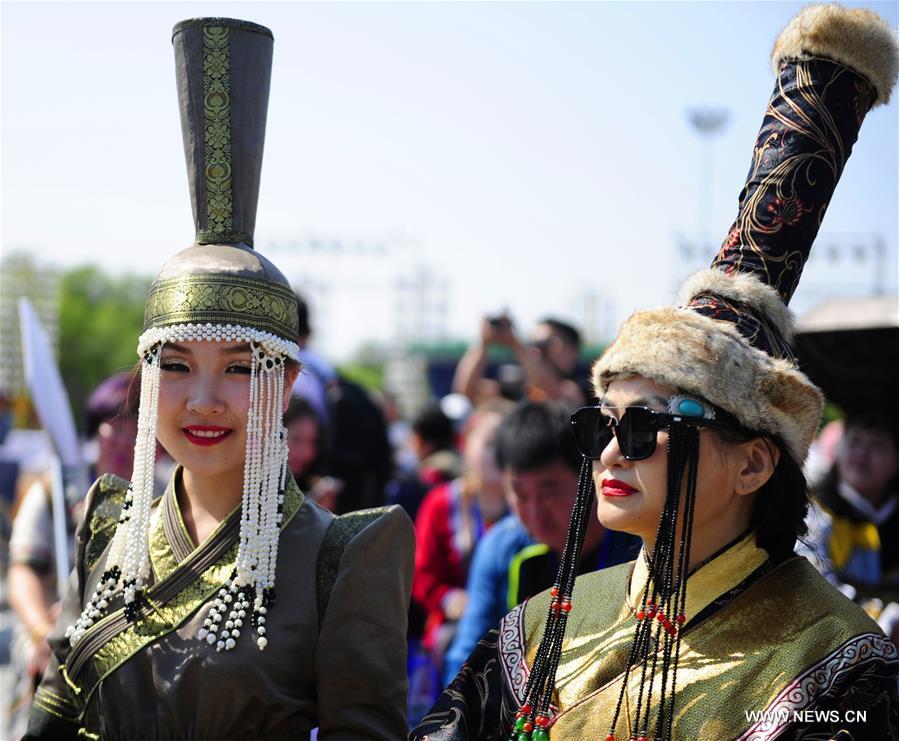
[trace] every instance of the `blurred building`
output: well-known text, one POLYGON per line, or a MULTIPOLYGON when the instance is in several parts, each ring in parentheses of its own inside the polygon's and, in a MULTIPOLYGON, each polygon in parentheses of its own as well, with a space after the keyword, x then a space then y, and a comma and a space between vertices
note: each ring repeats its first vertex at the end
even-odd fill
POLYGON ((402 236, 307 235, 272 239, 261 246, 309 303, 314 347, 333 360, 345 360, 363 345, 379 344, 400 350, 411 343, 435 343, 447 340, 450 309, 450 286, 441 266, 428 258, 420 244, 402 236))
MULTIPOLYGON (((816 239, 809 259, 804 269, 802 283, 790 306, 794 313, 801 314, 821 302, 834 298, 860 297, 893 295, 897 294, 895 256, 889 256, 884 238, 877 234, 822 231, 816 239)), ((676 291, 686 277, 694 272, 708 267, 720 247, 724 234, 693 234, 679 234, 675 239, 674 262, 675 268, 672 272, 672 291, 676 291)))

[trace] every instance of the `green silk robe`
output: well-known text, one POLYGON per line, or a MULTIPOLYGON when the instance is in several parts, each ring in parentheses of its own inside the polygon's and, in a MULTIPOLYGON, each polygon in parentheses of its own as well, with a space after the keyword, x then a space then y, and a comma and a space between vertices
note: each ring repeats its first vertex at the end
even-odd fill
MULTIPOLYGON (((673 739, 719 739, 830 738, 844 730, 843 739, 899 739, 899 713, 896 694, 899 665, 896 648, 872 619, 830 585, 802 558, 792 558, 773 567, 751 533, 716 556, 689 577, 686 619, 681 645, 673 732, 673 739)), ((636 622, 630 605, 638 604, 648 573, 643 555, 634 562, 578 577, 557 676, 550 731, 550 739, 604 739, 610 730, 636 622)), ((501 622, 499 630, 488 633, 432 709, 410 735, 409 739, 507 739, 542 635, 550 600, 546 592, 517 607, 501 622)), ((629 739, 629 718, 635 706, 640 672, 632 671, 615 734, 617 739, 629 739)), ((654 707, 661 683, 656 677, 654 707)))
POLYGON ((398 739, 405 734, 405 695, 406 617, 411 583, 414 546, 412 523, 398 506, 335 516, 304 498, 291 479, 286 490, 276 576, 276 601, 267 614, 268 647, 260 652, 250 634, 242 636, 233 650, 220 652, 196 637, 215 595, 234 568, 239 527, 239 507, 201 546, 194 548, 179 512, 174 481, 155 504, 149 535, 152 578, 148 603, 137 622, 128 625, 117 602, 73 649, 61 634, 75 620, 100 577, 128 482, 105 476, 93 486, 87 500, 85 519, 77 534, 77 562, 52 643, 55 655, 36 694, 27 738, 180 739, 281 738, 304 739, 318 726, 320 739, 398 739))

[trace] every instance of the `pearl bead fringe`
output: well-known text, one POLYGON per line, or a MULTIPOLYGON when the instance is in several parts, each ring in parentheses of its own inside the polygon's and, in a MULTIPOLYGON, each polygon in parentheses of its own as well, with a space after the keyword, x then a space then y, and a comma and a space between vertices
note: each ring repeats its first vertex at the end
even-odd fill
POLYGON ((148 533, 155 478, 155 459, 160 373, 159 358, 163 343, 198 341, 243 341, 249 343, 252 355, 247 440, 238 552, 234 572, 217 595, 197 636, 220 651, 233 649, 242 633, 253 629, 258 650, 264 650, 268 642, 265 625, 268 606, 274 602, 275 573, 287 469, 287 445, 280 407, 285 381, 284 357, 298 357, 298 345, 270 333, 235 325, 187 324, 148 329, 139 338, 138 351, 143 360, 134 471, 100 582, 77 621, 65 631, 72 647, 77 644, 87 630, 105 615, 114 596, 122 594, 126 616, 132 621, 138 619, 149 572, 148 533))
POLYGON ((163 327, 150 327, 139 337, 137 352, 142 357, 151 348, 166 342, 201 341, 255 342, 271 355, 277 355, 298 359, 299 347, 295 342, 289 341, 272 333, 244 326, 227 324, 223 325, 213 324, 188 323, 163 327))

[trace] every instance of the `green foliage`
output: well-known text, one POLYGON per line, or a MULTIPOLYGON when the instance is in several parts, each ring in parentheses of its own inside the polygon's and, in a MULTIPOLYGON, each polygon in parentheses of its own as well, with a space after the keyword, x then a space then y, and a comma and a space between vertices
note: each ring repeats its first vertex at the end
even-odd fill
POLYGON ((340 374, 345 378, 358 384, 369 391, 379 391, 383 389, 384 375, 384 369, 383 365, 379 365, 356 363, 350 363, 339 367, 340 374))
POLYGON ((448 340, 443 342, 411 342, 407 347, 407 351, 412 354, 421 355, 425 355, 429 358, 456 359, 460 358, 468 348, 469 343, 463 340, 448 340))
POLYGON ((830 401, 826 401, 823 411, 821 424, 822 426, 836 420, 844 418, 844 414, 837 405, 830 401))
POLYGON ((608 344, 590 344, 582 347, 580 355, 580 361, 586 364, 591 365, 605 350, 608 346, 608 344))
POLYGON ((100 382, 114 373, 132 368, 137 361, 136 350, 137 340, 142 330, 144 303, 151 280, 137 275, 109 276, 97 266, 88 265, 72 269, 63 274, 60 284, 59 324, 60 368, 79 427, 83 424, 84 410, 89 395, 100 382))
MULTIPOLYGON (((407 348, 408 352, 427 356, 430 360, 439 359, 444 360, 448 359, 458 361, 469 347, 470 343, 463 340, 449 340, 441 343, 426 343, 420 342, 410 343, 407 348)), ((493 363, 499 363, 516 362, 514 354, 510 348, 498 345, 488 347, 488 360, 493 363)), ((580 360, 583 365, 590 366, 602 353, 607 345, 597 344, 582 346, 580 360)))

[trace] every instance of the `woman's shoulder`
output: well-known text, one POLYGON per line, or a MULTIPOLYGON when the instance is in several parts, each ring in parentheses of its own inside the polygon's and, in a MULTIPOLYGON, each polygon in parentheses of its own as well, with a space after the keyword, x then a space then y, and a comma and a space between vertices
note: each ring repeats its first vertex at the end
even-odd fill
POLYGON ((780 606, 778 612, 781 616, 795 618, 805 629, 814 631, 819 643, 831 638, 836 641, 865 633, 882 633, 876 622, 858 605, 844 595, 813 567, 805 557, 797 556, 780 563, 767 575, 746 592, 746 596, 754 602, 762 602, 776 598, 780 606))
POLYGON ((124 506, 127 493, 131 485, 128 481, 112 474, 106 473, 98 477, 91 486, 85 498, 82 520, 78 528, 78 540, 84 547, 83 565, 86 573, 91 571, 113 536, 124 506))
MULTIPOLYGON (((786 676, 798 676, 813 667, 824 667, 829 672, 852 672, 875 666, 890 666, 894 677, 897 670, 896 648, 874 620, 859 606, 846 597, 823 577, 804 557, 793 557, 779 564, 721 611, 720 623, 723 628, 746 641, 745 625, 765 626, 753 639, 757 644, 756 657, 775 656, 786 676)), ((720 632, 713 640, 722 640, 720 632)))
POLYGON ((85 497, 85 516, 95 508, 105 503, 110 503, 121 508, 126 494, 131 485, 130 481, 110 473, 105 473, 97 477, 89 489, 85 497))
POLYGON ((341 568, 359 568, 377 570, 384 568, 388 571, 406 568, 411 570, 415 548, 415 535, 412 523, 405 511, 398 504, 384 507, 355 511, 333 517, 325 533, 318 557, 319 580, 333 574, 333 579, 341 568))
POLYGON ((413 524, 403 508, 397 505, 361 510, 335 515, 309 499, 305 499, 296 514, 288 524, 285 534, 290 541, 301 541, 305 548, 313 547, 318 551, 318 572, 335 573, 341 564, 355 559, 377 561, 411 558, 414 553, 415 536, 413 524))
POLYGON ((358 539, 372 545, 384 538, 389 539, 401 539, 396 545, 403 545, 402 541, 408 541, 414 547, 414 530, 412 522, 403 508, 397 504, 383 507, 354 511, 332 517, 325 534, 324 548, 338 548, 342 550, 351 545, 358 539))
POLYGON ((374 527, 376 531, 385 530, 413 530, 412 522, 402 507, 398 505, 394 505, 353 511, 341 514, 334 514, 308 497, 303 497, 301 506, 286 527, 290 530, 300 531, 307 539, 313 530, 328 543, 345 546, 352 540, 370 527, 374 527))
MULTIPOLYGON (((577 577, 572 595, 572 609, 568 622, 586 627, 594 625, 605 627, 617 618, 620 612, 626 608, 625 599, 629 571, 633 562, 629 562, 587 573, 577 577)), ((521 612, 511 619, 520 621, 522 629, 527 636, 539 642, 551 599, 551 589, 546 589, 520 605, 521 612)), ((510 619, 511 613, 506 619, 510 619)))
MULTIPOLYGON (((596 603, 614 599, 617 607, 624 603, 628 576, 634 562, 630 561, 618 565, 589 572, 576 577, 572 594, 572 612, 595 608, 596 603)), ((528 601, 536 608, 542 609, 549 606, 551 589, 547 589, 528 601)))
MULTIPOLYGON (((415 546, 414 528, 406 512, 398 504, 390 506, 356 511, 332 517, 319 549, 316 570, 316 589, 321 619, 326 611, 336 584, 343 583, 350 586, 360 581, 366 583, 369 589, 377 592, 383 582, 397 582, 397 576, 405 585, 402 601, 408 602, 408 593, 411 583, 415 546)), ((351 587, 348 593, 355 594, 351 587)))

